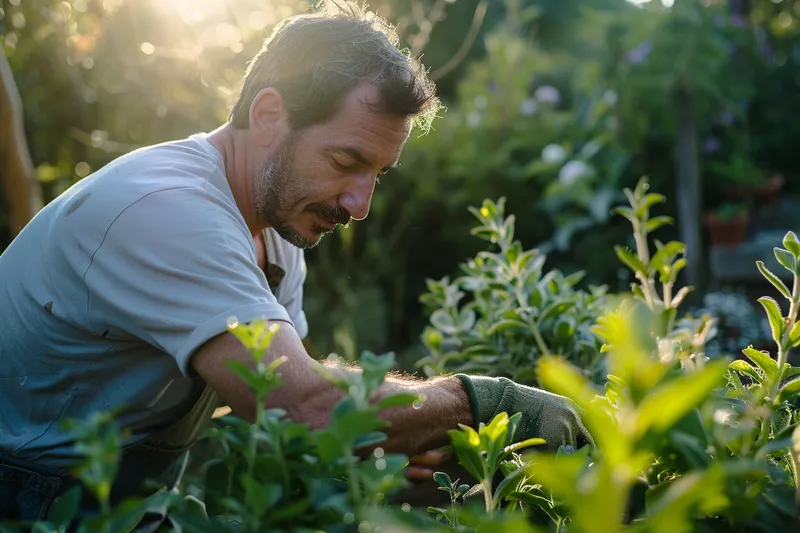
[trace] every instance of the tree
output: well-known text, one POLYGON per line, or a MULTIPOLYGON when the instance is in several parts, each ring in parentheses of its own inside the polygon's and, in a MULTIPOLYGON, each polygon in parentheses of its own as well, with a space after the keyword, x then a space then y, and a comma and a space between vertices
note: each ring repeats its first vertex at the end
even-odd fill
POLYGON ((22 101, 9 64, 4 53, 0 55, 0 139, 4 139, 0 146, 0 180, 3 186, 3 197, 7 205, 9 226, 12 239, 24 227, 42 206, 41 190, 35 178, 34 167, 28 149, 23 123, 22 101))

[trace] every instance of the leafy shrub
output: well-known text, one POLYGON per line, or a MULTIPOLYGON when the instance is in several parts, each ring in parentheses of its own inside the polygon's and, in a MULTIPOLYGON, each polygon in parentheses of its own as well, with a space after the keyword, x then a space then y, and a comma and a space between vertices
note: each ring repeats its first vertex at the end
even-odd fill
MULTIPOLYGON (((602 341, 609 374, 602 388, 590 382, 582 370, 563 358, 545 354, 536 364, 537 379, 546 388, 574 399, 597 446, 580 454, 528 452, 517 464, 505 463, 505 478, 494 490, 506 511, 522 513, 534 521, 577 532, 605 531, 784 531, 797 526, 798 460, 800 437, 797 404, 800 370, 786 364, 788 350, 800 344, 800 326, 796 326, 800 292, 800 243, 791 231, 774 254, 795 278, 791 291, 759 261, 760 272, 790 301, 789 315, 784 317, 776 301, 762 297, 779 351, 776 359, 749 346, 742 352, 752 363, 707 357, 703 347, 715 334, 715 319, 708 315, 678 317, 678 306, 692 288, 676 286, 678 273, 685 263, 683 243, 655 241, 652 255, 648 235, 671 220, 661 217, 650 217, 650 208, 664 201, 663 196, 647 192, 647 182, 643 179, 633 191, 625 190, 631 206, 617 210, 632 223, 637 251, 617 247, 618 257, 637 275, 631 297, 599 318, 592 330, 602 341)), ((494 433, 486 427, 476 439, 468 428, 452 440, 461 461, 479 483, 474 488, 449 489, 455 497, 484 492, 488 517, 497 509, 494 498, 489 502, 485 471, 475 470, 476 457, 490 457, 497 444, 484 436, 494 433)), ((464 508, 433 509, 437 516, 455 529, 472 531, 459 526, 459 513, 471 510, 465 501, 464 508)), ((448 479, 437 476, 444 489, 448 479)))
MULTIPOLYGON (((678 307, 691 287, 677 287, 677 274, 685 263, 683 243, 650 241, 650 234, 670 220, 649 213, 664 197, 649 192, 644 179, 632 190, 624 190, 630 205, 616 211, 631 221, 637 250, 617 248, 618 257, 635 273, 637 281, 618 306, 607 301, 589 328, 601 346, 608 378, 601 384, 592 383, 575 359, 541 352, 533 364, 539 385, 573 399, 597 446, 577 450, 563 446, 554 454, 538 450, 541 438, 515 443, 514 435, 519 413, 503 413, 474 429, 466 426, 450 431, 453 452, 472 480, 452 479, 445 471, 434 474, 434 482, 447 494, 450 506, 413 509, 390 498, 404 482, 401 476, 406 457, 383 454, 379 409, 421 400, 413 395, 399 395, 374 403, 369 400, 394 362, 393 356, 362 355, 363 373, 351 373, 346 380, 325 375, 345 392, 327 428, 312 431, 305 425, 288 421, 281 410, 263 410, 263 399, 281 385, 275 371, 282 359, 266 364, 261 361, 274 331, 256 323, 232 330, 253 353, 255 371, 242 364, 232 367, 256 394, 259 407, 255 425, 228 418, 210 436, 224 445, 226 453, 207 462, 203 481, 188 483, 206 502, 167 492, 109 507, 107 497, 120 442, 115 435, 113 417, 98 417, 81 426, 86 462, 75 472, 102 503, 99 515, 81 524, 79 532, 129 531, 147 510, 167 510, 168 521, 161 531, 187 532, 238 531, 429 532, 539 531, 575 532, 787 531, 797 529, 800 467, 800 369, 787 364, 788 352, 800 345, 800 240, 790 231, 774 252, 779 263, 793 275, 791 289, 759 261, 756 267, 789 303, 787 314, 773 298, 761 298, 777 350, 776 357, 748 346, 742 352, 747 361, 708 356, 703 349, 716 331, 713 316, 678 316, 678 307)), ((482 223, 474 232, 501 245, 499 254, 484 253, 476 287, 465 285, 488 307, 505 303, 510 290, 531 289, 526 280, 541 280, 541 267, 525 269, 538 256, 513 241, 513 219, 505 218, 502 203, 486 202, 477 213, 482 223), (513 271, 518 278, 513 283, 499 275, 513 271)), ((503 345, 476 306, 458 308, 458 286, 444 283, 440 297, 451 297, 446 310, 449 328, 473 312, 471 327, 448 333, 450 341, 503 345), (482 333, 468 337, 468 328, 482 333)), ((56 502, 48 521, 36 525, 34 532, 64 531, 78 506, 77 492, 72 491, 56 502)), ((538 343, 531 329, 510 339, 532 351, 538 343)), ((536 319, 540 314, 523 315, 512 305, 508 316, 494 316, 495 321, 536 319)))
POLYGON ((465 274, 452 281, 447 277, 439 281, 428 280, 428 292, 421 296, 421 301, 432 310, 430 324, 423 333, 422 339, 430 354, 416 363, 430 376, 449 371, 505 376, 520 382, 536 382, 532 364, 544 355, 559 354, 591 373, 599 357, 599 343, 590 329, 598 316, 604 302, 605 287, 592 287, 588 293, 576 287, 584 275, 580 271, 567 276, 556 270, 544 271, 545 256, 537 250, 523 250, 520 242, 514 239, 514 215, 504 216, 505 197, 495 202, 485 200, 480 209, 469 208, 480 224, 472 230, 472 234, 497 246, 499 251, 482 251, 461 267, 465 274))

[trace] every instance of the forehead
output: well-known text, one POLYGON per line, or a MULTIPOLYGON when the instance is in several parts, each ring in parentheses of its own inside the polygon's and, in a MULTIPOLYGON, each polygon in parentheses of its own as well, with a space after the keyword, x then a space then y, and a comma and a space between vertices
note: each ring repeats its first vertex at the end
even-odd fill
POLYGON ((411 131, 411 118, 376 112, 370 108, 369 103, 376 101, 379 95, 377 87, 370 85, 364 85, 353 90, 342 100, 339 111, 329 122, 313 127, 308 133, 308 141, 320 150, 330 146, 345 146, 355 148, 364 153, 377 164, 384 166, 392 164, 396 161, 411 131))

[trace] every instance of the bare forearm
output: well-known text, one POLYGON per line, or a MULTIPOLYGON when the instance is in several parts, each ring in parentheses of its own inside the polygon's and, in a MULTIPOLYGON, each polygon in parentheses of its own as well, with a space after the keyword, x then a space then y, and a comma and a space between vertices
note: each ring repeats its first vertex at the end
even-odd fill
MULTIPOLYGON (((412 454, 448 443, 447 431, 458 427, 459 423, 472 425, 472 416, 467 395, 458 379, 451 377, 422 379, 390 373, 373 400, 399 393, 411 393, 425 396, 418 407, 400 407, 387 409, 378 415, 390 424, 384 430, 390 438, 381 445, 385 450, 412 454)), ((285 354, 288 358, 275 372, 283 378, 284 386, 272 393, 266 400, 266 408, 278 407, 286 410, 293 420, 307 423, 313 428, 326 427, 330 422, 333 409, 344 393, 319 373, 321 364, 308 356, 295 332, 285 325, 274 337, 267 355, 268 360, 285 354)), ((225 361, 236 360, 252 365, 252 358, 238 341, 227 333, 216 338, 203 347, 193 359, 193 364, 198 373, 217 390, 223 400, 241 417, 251 421, 255 419, 256 397, 240 379, 225 367, 225 361)), ((336 372, 361 372, 358 367, 340 367, 325 365, 327 369, 336 372)))
MULTIPOLYGON (((459 423, 471 425, 473 421, 468 398, 460 381, 452 377, 421 379, 392 372, 385 380, 378 392, 371 400, 376 402, 385 397, 401 393, 419 394, 423 400, 413 406, 389 408, 380 412, 378 416, 390 425, 383 429, 390 439, 380 445, 388 452, 397 452, 412 454, 446 444, 449 440, 447 434, 448 430, 457 428, 459 423)), ((278 393, 268 403, 287 409, 294 419, 306 422, 316 428, 328 426, 334 405, 343 397, 343 392, 320 376, 307 386, 301 402, 292 406, 286 405, 278 393)), ((328 370, 336 373, 345 372, 361 372, 358 367, 326 366, 328 370)))
POLYGON ((385 430, 390 439, 381 446, 389 451, 413 454, 447 444, 449 439, 446 431, 458 428, 458 424, 472 425, 473 420, 467 395, 459 379, 451 377, 442 377, 425 380, 420 380, 389 378, 382 388, 381 393, 388 395, 400 392, 408 392, 424 395, 424 401, 417 407, 392 408, 381 413, 380 417, 390 423, 390 427, 385 430))

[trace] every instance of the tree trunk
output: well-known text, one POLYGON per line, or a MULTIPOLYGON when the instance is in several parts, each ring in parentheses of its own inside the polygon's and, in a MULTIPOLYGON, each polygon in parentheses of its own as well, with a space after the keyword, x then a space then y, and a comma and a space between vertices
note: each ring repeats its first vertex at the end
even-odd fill
POLYGON ((9 64, 4 54, 0 52, 0 179, 6 204, 11 238, 15 237, 42 206, 41 188, 36 180, 34 167, 28 149, 23 123, 22 102, 9 64))
POLYGON ((694 287, 700 293, 703 289, 703 267, 705 260, 702 251, 700 206, 701 206, 701 193, 699 169, 697 131, 692 88, 688 83, 681 83, 676 87, 674 94, 676 149, 676 191, 678 220, 681 239, 686 245, 686 256, 688 264, 685 270, 686 284, 694 287))

